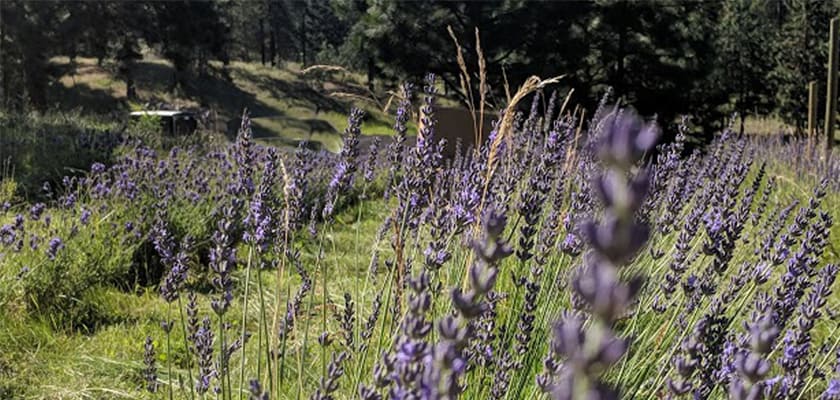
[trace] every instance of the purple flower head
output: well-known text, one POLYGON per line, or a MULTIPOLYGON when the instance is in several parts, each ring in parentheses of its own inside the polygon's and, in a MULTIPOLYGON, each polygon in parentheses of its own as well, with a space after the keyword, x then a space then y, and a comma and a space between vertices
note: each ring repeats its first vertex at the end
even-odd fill
POLYGON ((198 367, 198 376, 196 377, 195 388, 198 393, 202 395, 209 390, 212 378, 216 376, 217 373, 214 367, 213 357, 214 349, 214 334, 211 328, 210 318, 205 317, 196 332, 192 344, 196 354, 198 367))
POLYGON ((348 118, 348 126, 345 130, 343 138, 342 148, 339 156, 339 160, 335 167, 334 173, 329 183, 328 188, 327 199, 322 213, 325 218, 330 217, 334 211, 334 208, 339 197, 349 187, 357 167, 358 148, 359 138, 361 134, 361 126, 364 113, 361 109, 353 108, 348 118))
POLYGON ((269 149, 266 154, 263 172, 259 187, 251 199, 248 214, 245 220, 246 228, 244 235, 245 241, 257 247, 257 251, 264 253, 267 249, 270 242, 275 231, 272 218, 273 211, 272 207, 273 189, 276 178, 277 152, 273 149, 269 149))
POLYGON ((601 123, 606 134, 599 148, 598 154, 602 161, 608 164, 614 164, 626 169, 636 163, 642 156, 653 148, 659 136, 658 128, 652 123, 646 123, 631 110, 623 109, 616 109, 605 118, 601 123))
POLYGON ((176 300, 180 297, 180 291, 187 278, 188 268, 188 253, 192 246, 192 239, 187 235, 181 244, 180 249, 174 257, 172 261, 172 265, 160 289, 162 297, 168 302, 172 302, 176 300))
POLYGON ((53 237, 48 243, 48 247, 46 251, 47 256, 51 260, 55 259, 57 252, 61 249, 65 247, 61 239, 57 237, 53 237))
POLYGON ((615 110, 601 122, 605 131, 597 153, 607 169, 594 180, 593 187, 605 207, 602 220, 585 222, 579 229, 591 247, 591 252, 584 260, 584 267, 574 276, 572 283, 576 296, 600 323, 585 328, 581 317, 573 314, 567 316, 555 325, 554 340, 549 357, 553 360, 543 375, 541 388, 555 399, 571 399, 579 393, 598 398, 617 398, 617 391, 600 381, 600 371, 618 362, 628 350, 628 342, 617 337, 610 326, 632 305, 643 281, 640 277, 632 277, 629 282, 622 282, 619 278, 618 268, 635 256, 648 239, 648 226, 636 221, 636 214, 644 203, 648 188, 649 175, 644 171, 632 175, 632 167, 656 143, 657 131, 656 126, 646 124, 631 111, 615 110), (597 371, 591 365, 601 366, 597 371))
POLYGON ((440 339, 432 348, 432 352, 424 358, 423 374, 421 388, 422 398, 457 398, 462 389, 460 378, 466 371, 467 361, 463 350, 470 340, 475 331, 469 328, 471 322, 486 312, 490 307, 484 299, 493 288, 498 272, 497 265, 503 258, 512 254, 510 247, 500 238, 506 224, 505 216, 491 208, 485 214, 483 221, 482 239, 474 241, 472 245, 476 258, 469 271, 470 283, 466 292, 456 288, 451 291, 452 304, 456 312, 455 316, 447 315, 438 320, 437 329, 440 339))
POLYGON ((583 248, 583 244, 576 234, 568 232, 562 242, 560 242, 560 249, 565 253, 572 256, 577 256, 582 252, 583 248))
POLYGON ((339 381, 345 372, 343 366, 344 361, 348 358, 348 354, 344 351, 339 353, 332 353, 331 360, 326 369, 326 375, 321 377, 319 386, 315 393, 311 396, 311 400, 326 400, 333 399, 333 393, 339 389, 339 381))
POLYGON ((249 382, 249 391, 250 393, 249 400, 269 400, 269 394, 266 392, 264 392, 260 384, 259 380, 254 379, 249 382))
POLYGON ((42 214, 46 207, 47 206, 43 203, 38 203, 34 204, 30 209, 30 219, 35 221, 39 220, 42 214))
POLYGON ((252 141, 251 119, 246 109, 242 115, 240 128, 238 132, 236 144, 233 149, 234 157, 237 167, 235 184, 230 188, 236 196, 250 197, 254 190, 253 172, 254 156, 254 151, 252 141))
POLYGON ((840 399, 840 379, 831 379, 828 384, 827 388, 819 398, 821 400, 836 400, 840 399))
POLYGON ((374 179, 376 171, 377 158, 380 144, 381 142, 381 138, 377 136, 371 143, 368 150, 368 154, 365 162, 363 174, 364 181, 368 183, 372 182, 374 179))
POLYGON ((625 229, 619 229, 620 220, 618 216, 606 211, 602 224, 586 223, 582 226, 582 231, 587 238, 588 242, 597 253, 600 256, 613 263, 622 263, 634 256, 647 240, 649 235, 649 231, 645 225, 632 225, 625 229))
POLYGON ((4 224, 0 229, 0 243, 7 246, 11 245, 15 241, 16 237, 15 229, 9 224, 4 224))
POLYGON ((158 387, 156 361, 156 355, 153 341, 151 336, 147 336, 145 340, 144 349, 144 364, 145 366, 143 374, 146 382, 146 389, 152 393, 156 392, 158 387))
POLYGON ((218 297, 211 300, 211 306, 216 314, 221 315, 226 313, 233 299, 232 289, 233 285, 231 274, 236 265, 236 253, 230 233, 232 230, 235 211, 242 203, 235 200, 231 204, 223 206, 221 210, 221 215, 217 223, 217 227, 211 238, 213 246, 210 251, 209 256, 209 261, 210 269, 216 274, 211 281, 218 295, 218 297))
POLYGON ((69 209, 73 208, 76 204, 77 198, 75 193, 70 193, 67 195, 62 197, 62 199, 61 203, 64 208, 69 209))
POLYGON ((160 258, 162 264, 167 268, 171 268, 173 260, 175 248, 175 243, 173 238, 167 227, 162 214, 156 216, 155 222, 150 233, 153 245, 160 258))
POLYGON ((97 162, 96 162, 91 165, 90 170, 92 174, 96 175, 100 174, 104 172, 106 168, 104 164, 97 162))
POLYGON ((394 129, 395 133, 393 141, 388 147, 389 176, 385 194, 386 199, 390 196, 391 190, 398 185, 403 170, 403 166, 405 155, 405 147, 407 127, 411 105, 411 101, 413 93, 413 87, 411 83, 404 83, 401 88, 402 93, 402 97, 399 102, 395 116, 394 129))

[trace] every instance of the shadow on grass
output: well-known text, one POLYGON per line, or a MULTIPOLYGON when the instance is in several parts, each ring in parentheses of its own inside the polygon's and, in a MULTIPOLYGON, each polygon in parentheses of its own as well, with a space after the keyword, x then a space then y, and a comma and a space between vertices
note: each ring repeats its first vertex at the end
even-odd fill
MULTIPOLYGON (((313 134, 339 135, 339 131, 326 120, 315 118, 299 118, 292 115, 285 109, 273 106, 258 98, 256 94, 242 89, 228 74, 234 74, 240 79, 254 84, 258 91, 268 93, 272 98, 289 100, 290 107, 298 106, 309 109, 345 113, 349 111, 349 107, 339 101, 316 92, 302 82, 288 81, 254 73, 242 67, 231 67, 227 73, 218 68, 210 68, 207 74, 189 76, 186 85, 181 89, 185 97, 197 101, 201 106, 216 110, 221 120, 219 122, 228 140, 233 140, 240 126, 242 112, 247 109, 252 119, 263 119, 273 121, 282 128, 307 133, 310 140, 313 134)), ((278 145, 295 146, 301 141, 286 136, 281 129, 272 129, 252 123, 252 131, 255 138, 268 140, 278 145)), ((142 75, 154 78, 158 85, 162 82, 171 82, 173 70, 167 65, 159 63, 144 63, 142 68, 149 69, 142 75)), ((157 86, 154 91, 164 91, 167 87, 157 86)), ((140 84, 154 87, 152 82, 144 81, 140 84)), ((323 143, 312 144, 319 149, 323 143)))
MULTIPOLYGON (((239 127, 242 111, 247 109, 252 119, 261 119, 267 122, 261 126, 253 125, 254 136, 279 145, 295 145, 303 139, 312 142, 323 141, 318 147, 332 142, 340 136, 341 129, 335 125, 335 114, 348 115, 350 108, 350 103, 332 97, 301 79, 281 79, 271 74, 254 71, 246 66, 232 65, 225 70, 219 67, 210 66, 205 74, 190 74, 185 78, 186 84, 174 94, 168 95, 174 76, 173 67, 164 62, 147 60, 138 62, 134 70, 136 87, 145 97, 140 101, 169 102, 174 98, 181 98, 197 103, 202 107, 214 110, 218 116, 217 127, 223 130, 229 140, 234 138, 239 127), (253 91, 245 90, 243 86, 253 91)), ((77 109, 96 114, 111 114, 111 118, 120 121, 126 119, 129 107, 123 92, 125 87, 115 78, 111 69, 89 64, 79 64, 72 73, 69 65, 59 65, 65 77, 75 73, 72 86, 56 85, 51 89, 51 98, 60 109, 77 109), (109 80, 104 84, 97 84, 103 80, 109 80)), ((366 117, 368 123, 389 127, 391 122, 378 113, 372 112, 366 117)))
POLYGON ((110 114, 116 117, 129 109, 125 98, 114 97, 111 91, 92 87, 87 82, 79 82, 69 87, 60 84, 56 84, 51 87, 48 94, 52 104, 56 106, 60 110, 74 110, 79 109, 85 113, 102 114, 110 114))
POLYGON ((323 111, 345 114, 349 113, 349 107, 344 103, 318 92, 302 81, 289 81, 273 78, 267 75, 263 75, 257 74, 244 68, 236 68, 235 73, 244 79, 253 83, 258 89, 267 93, 273 98, 289 100, 292 105, 305 108, 312 109, 316 115, 323 111))

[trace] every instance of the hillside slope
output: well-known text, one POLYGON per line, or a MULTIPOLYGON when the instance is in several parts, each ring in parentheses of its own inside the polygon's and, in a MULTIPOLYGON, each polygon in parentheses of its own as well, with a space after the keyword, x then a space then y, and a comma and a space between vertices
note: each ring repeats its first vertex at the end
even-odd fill
POLYGON ((233 62, 225 68, 221 63, 212 62, 206 74, 189 76, 187 87, 171 91, 170 86, 174 70, 167 61, 148 55, 135 68, 138 101, 130 102, 125 97, 125 83, 115 76, 115 68, 107 63, 101 66, 94 59, 78 58, 71 64, 68 58, 56 58, 51 61, 61 75, 60 84, 51 88, 49 95, 53 104, 61 110, 80 109, 85 113, 108 114, 117 119, 124 119, 129 110, 162 104, 179 108, 210 110, 209 128, 232 136, 237 128, 242 111, 247 109, 253 120, 255 137, 269 143, 293 145, 301 140, 309 140, 329 150, 336 151, 340 143, 340 135, 345 126, 346 117, 351 106, 363 108, 368 114, 362 132, 367 135, 391 135, 391 123, 383 110, 388 101, 387 95, 374 96, 362 85, 358 76, 342 70, 313 70, 303 72, 294 64, 272 67, 253 63, 233 62))

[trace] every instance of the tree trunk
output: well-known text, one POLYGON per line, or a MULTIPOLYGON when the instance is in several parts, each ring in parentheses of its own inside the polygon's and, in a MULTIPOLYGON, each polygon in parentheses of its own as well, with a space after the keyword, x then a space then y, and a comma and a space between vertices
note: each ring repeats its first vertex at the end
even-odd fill
POLYGON ((2 95, 0 95, 0 108, 5 110, 9 108, 9 94, 8 73, 5 59, 5 55, 0 55, 0 74, 3 74, 0 78, 2 81, 2 95))
POLYGON ((203 50, 199 49, 197 52, 197 60, 196 65, 198 73, 200 76, 204 76, 206 73, 206 67, 207 63, 205 53, 203 50))
POLYGON ((259 21, 259 25, 258 40, 260 44, 261 65, 266 66, 266 53, 265 40, 264 19, 260 17, 259 21))
POLYGON ((307 63, 307 23, 308 5, 308 1, 304 1, 303 6, 302 21, 300 33, 301 53, 301 67, 305 67, 307 63))
POLYGON ((776 4, 777 30, 781 30, 784 23, 785 12, 784 5, 782 0, 778 0, 776 4))
POLYGON ((45 68, 45 62, 43 55, 31 53, 24 55, 24 80, 26 87, 27 94, 32 105, 35 109, 41 111, 45 110, 47 105, 46 96, 46 82, 47 78, 45 68))
MULTIPOLYGON (((3 82, 0 86, 0 109, 5 110, 9 108, 9 80, 8 82, 9 67, 7 64, 7 51, 0 51, 0 82, 3 82)), ((5 29, 4 31, 5 24, 0 24, 0 43, 5 42, 5 29)))
POLYGON ((126 79, 126 95, 127 99, 132 100, 136 99, 136 90, 134 81, 133 77, 129 74, 126 79))
POLYGON ((624 72, 625 68, 624 64, 625 54, 625 49, 626 33, 624 28, 622 27, 619 32, 618 43, 618 47, 617 62, 615 86, 616 94, 616 99, 625 94, 624 93, 623 87, 624 83, 624 72))
POLYGON ((277 41, 277 33, 275 28, 276 26, 276 18, 274 18, 273 14, 269 14, 273 16, 271 16, 271 23, 269 24, 270 28, 270 35, 269 40, 270 38, 269 49, 269 58, 271 66, 275 66, 277 58, 277 49, 276 45, 277 41))
POLYGON ((739 73, 739 96, 738 105, 737 109, 740 116, 740 125, 739 136, 744 136, 745 114, 745 85, 746 85, 743 71, 741 70, 739 73))
POLYGON ((367 61, 367 84, 368 88, 370 91, 374 91, 375 68, 375 66, 372 58, 368 56, 367 61))

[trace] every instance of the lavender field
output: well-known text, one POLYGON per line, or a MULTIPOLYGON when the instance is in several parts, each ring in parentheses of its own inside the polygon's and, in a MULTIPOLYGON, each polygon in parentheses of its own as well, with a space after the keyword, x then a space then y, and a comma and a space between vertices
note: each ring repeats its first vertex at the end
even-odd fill
POLYGON ((840 235, 833 223, 840 213, 840 161, 818 142, 773 136, 737 135, 727 128, 704 148, 687 143, 688 121, 662 128, 605 97, 594 116, 585 120, 561 108, 557 94, 535 97, 529 111, 502 118, 479 148, 463 148, 455 158, 444 157, 436 129, 434 76, 430 74, 422 88, 404 84, 393 121, 393 138, 359 144, 364 113, 355 108, 348 117, 340 153, 277 149, 254 143, 246 114, 235 142, 211 141, 163 150, 133 137, 97 138, 75 145, 115 147, 117 157, 66 177, 58 189, 45 184, 36 203, 17 196, 11 176, 0 186, 0 398, 295 399, 488 399, 656 399, 660 398, 761 399, 840 399, 840 302, 836 296, 840 235), (408 122, 422 118, 416 140, 407 141, 408 122), (669 128, 677 139, 658 144, 669 128))

